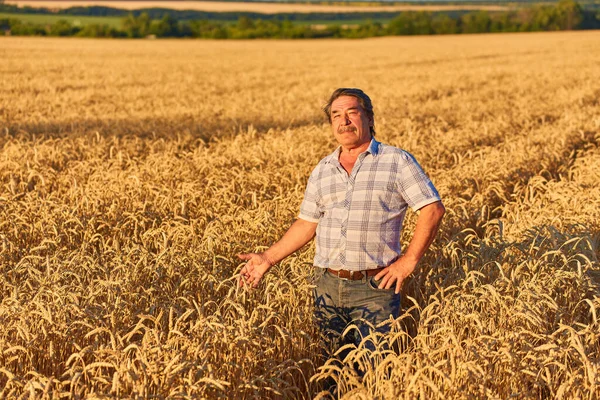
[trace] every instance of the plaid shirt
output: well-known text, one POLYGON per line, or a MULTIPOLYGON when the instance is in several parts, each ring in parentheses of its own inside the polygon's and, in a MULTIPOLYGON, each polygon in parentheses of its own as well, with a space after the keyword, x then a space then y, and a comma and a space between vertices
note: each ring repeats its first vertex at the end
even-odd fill
POLYGON ((339 162, 340 146, 331 154, 320 161, 310 176, 303 201, 300 208, 299 219, 317 223, 315 266, 336 269, 358 270, 373 269, 390 265, 401 255, 400 234, 407 207, 417 210, 426 205, 440 200, 439 194, 414 157, 404 150, 380 143, 372 139, 369 148, 359 155, 349 176, 339 162))

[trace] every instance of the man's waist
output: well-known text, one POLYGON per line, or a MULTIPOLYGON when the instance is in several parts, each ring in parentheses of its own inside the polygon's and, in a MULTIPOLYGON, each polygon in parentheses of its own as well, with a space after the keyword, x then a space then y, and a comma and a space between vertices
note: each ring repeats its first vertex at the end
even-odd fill
POLYGON ((328 272, 336 276, 341 279, 356 280, 360 280, 366 277, 371 277, 376 275, 386 267, 378 267, 378 268, 362 270, 354 270, 338 269, 326 268, 328 272))

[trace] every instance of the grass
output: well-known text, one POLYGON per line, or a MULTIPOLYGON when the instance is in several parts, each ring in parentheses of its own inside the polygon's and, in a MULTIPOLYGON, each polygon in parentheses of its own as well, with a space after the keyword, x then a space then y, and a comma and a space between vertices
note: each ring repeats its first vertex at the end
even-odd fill
POLYGON ((120 28, 122 18, 118 17, 102 17, 80 16, 45 14, 30 14, 8 13, 0 13, 0 18, 5 18, 9 19, 12 18, 22 20, 20 21, 36 24, 53 24, 60 20, 65 20, 76 26, 82 26, 92 24, 105 24, 115 28, 120 28))

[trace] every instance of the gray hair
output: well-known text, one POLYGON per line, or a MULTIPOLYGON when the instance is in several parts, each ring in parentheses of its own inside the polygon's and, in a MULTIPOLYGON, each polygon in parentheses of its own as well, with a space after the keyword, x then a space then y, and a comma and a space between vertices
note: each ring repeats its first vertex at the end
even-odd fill
MULTIPOLYGON (((338 98, 342 96, 349 96, 354 97, 358 99, 359 103, 366 113, 368 118, 374 123, 374 115, 373 108, 371 100, 367 94, 360 89, 356 88, 337 88, 332 94, 323 109, 328 119, 329 123, 331 123, 331 111, 332 103, 338 98)), ((374 126, 370 126, 370 131, 372 135, 375 135, 375 131, 374 126)))

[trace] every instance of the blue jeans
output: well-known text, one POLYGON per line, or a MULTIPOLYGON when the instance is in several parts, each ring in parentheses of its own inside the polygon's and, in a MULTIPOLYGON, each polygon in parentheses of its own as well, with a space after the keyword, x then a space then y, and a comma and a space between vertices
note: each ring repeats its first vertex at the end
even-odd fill
POLYGON ((380 323, 397 317, 400 309, 400 295, 394 293, 395 286, 390 289, 377 289, 379 283, 374 277, 364 277, 360 280, 350 280, 342 279, 321 268, 317 268, 315 272, 315 316, 329 345, 334 345, 333 351, 339 345, 350 343, 358 345, 364 337, 370 334, 374 328, 377 332, 384 333, 389 331, 391 325, 380 323), (350 331, 344 338, 342 334, 350 324, 355 324, 358 329, 350 331))

